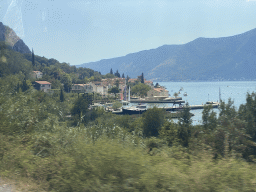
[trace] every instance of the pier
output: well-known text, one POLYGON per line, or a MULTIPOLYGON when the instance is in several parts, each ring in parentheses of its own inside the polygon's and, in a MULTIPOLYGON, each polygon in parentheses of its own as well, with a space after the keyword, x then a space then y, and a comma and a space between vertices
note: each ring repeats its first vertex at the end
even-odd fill
MULTIPOLYGON (((191 109, 190 110, 202 109, 206 106, 207 106, 211 105, 213 109, 214 108, 218 108, 219 104, 218 102, 211 102, 213 103, 209 103, 202 105, 193 105, 187 106, 191 109)), ((174 106, 170 107, 157 107, 163 109, 167 111, 182 111, 184 108, 184 106, 174 106)), ((118 111, 112 111, 112 113, 117 114, 127 114, 129 113, 124 113, 124 112, 122 109, 118 111)), ((130 114, 141 114, 143 112, 138 113, 138 111, 134 111, 134 113, 132 111, 132 109, 130 114)), ((144 109, 146 110, 143 110, 144 113, 147 109, 144 109)))
POLYGON ((141 100, 137 99, 135 100, 130 100, 130 103, 169 103, 178 104, 185 103, 185 101, 183 100, 141 100))
MULTIPOLYGON (((220 103, 215 103, 211 104, 197 105, 193 105, 187 106, 191 109, 189 110, 203 109, 205 105, 206 106, 207 106, 211 105, 213 109, 214 108, 218 108, 219 104, 220 103)), ((178 111, 183 110, 184 107, 182 106, 183 107, 177 106, 178 107, 174 106, 172 107, 159 107, 165 109, 167 111, 178 111)))
POLYGON ((143 99, 132 99, 131 97, 130 102, 131 103, 169 103, 178 104, 185 103, 185 101, 180 97, 172 98, 174 97, 163 97, 158 96, 158 97, 143 99))

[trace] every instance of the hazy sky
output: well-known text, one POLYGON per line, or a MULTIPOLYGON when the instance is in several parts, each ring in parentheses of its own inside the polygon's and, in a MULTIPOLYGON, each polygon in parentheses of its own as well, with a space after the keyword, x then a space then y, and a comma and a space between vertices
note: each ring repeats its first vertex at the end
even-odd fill
POLYGON ((193 40, 199 37, 219 37, 236 35, 247 31, 256 28, 256 0, 146 0, 72 0, 68 1, 64 0, 0 0, 0 21, 14 29, 29 47, 34 49, 35 54, 49 58, 54 58, 62 62, 66 62, 72 65, 121 56, 131 53, 149 49, 156 48, 165 44, 183 44, 193 40))

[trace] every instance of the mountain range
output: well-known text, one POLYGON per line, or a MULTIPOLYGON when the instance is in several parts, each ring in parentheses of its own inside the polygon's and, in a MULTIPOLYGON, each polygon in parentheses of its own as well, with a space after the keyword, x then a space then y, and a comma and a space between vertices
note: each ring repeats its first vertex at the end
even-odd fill
POLYGON ((7 26, 3 25, 2 21, 1 23, 0 21, 0 42, 3 41, 15 51, 25 54, 26 53, 31 53, 30 49, 28 47, 23 41, 23 40, 18 37, 14 31, 14 30, 7 26))
POLYGON ((106 59, 95 62, 86 63, 76 66, 79 67, 86 67, 100 72, 103 74, 109 73, 111 68, 115 71, 118 70, 120 74, 124 73, 132 77, 136 77, 143 72, 146 79, 150 79, 156 81, 193 81, 238 80, 256 80, 256 28, 245 33, 229 37, 213 38, 198 38, 188 43, 181 45, 164 45, 155 49, 141 51, 136 53, 132 53, 125 56, 110 59, 106 59))

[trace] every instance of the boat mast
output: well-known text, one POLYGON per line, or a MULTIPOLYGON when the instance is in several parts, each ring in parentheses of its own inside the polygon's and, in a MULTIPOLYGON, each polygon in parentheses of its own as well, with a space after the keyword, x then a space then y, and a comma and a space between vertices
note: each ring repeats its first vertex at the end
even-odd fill
POLYGON ((130 85, 129 88, 128 100, 130 103, 130 85))
POLYGON ((221 102, 221 95, 220 86, 219 89, 219 102, 221 102))

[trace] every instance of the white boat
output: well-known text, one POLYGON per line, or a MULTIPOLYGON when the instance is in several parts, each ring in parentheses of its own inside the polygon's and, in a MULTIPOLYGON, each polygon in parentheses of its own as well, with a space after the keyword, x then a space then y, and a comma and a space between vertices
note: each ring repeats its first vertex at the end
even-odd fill
POLYGON ((187 92, 186 92, 182 95, 187 96, 187 92))

